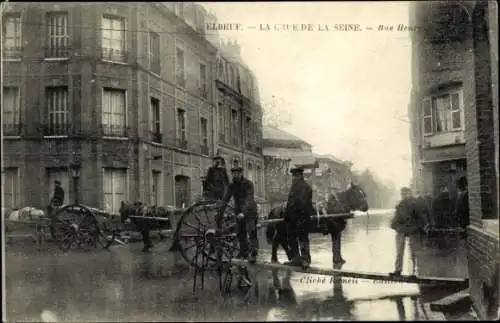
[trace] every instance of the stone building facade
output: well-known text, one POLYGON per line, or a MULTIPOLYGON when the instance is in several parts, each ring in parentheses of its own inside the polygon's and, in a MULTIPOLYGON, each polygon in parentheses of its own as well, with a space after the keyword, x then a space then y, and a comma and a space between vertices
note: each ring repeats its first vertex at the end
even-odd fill
MULTIPOLYGON (((454 154, 450 145, 446 153, 442 153, 449 160, 464 156, 466 161, 466 174, 469 186, 470 224, 467 229, 467 239, 470 286, 469 290, 476 311, 482 319, 491 318, 497 313, 499 303, 498 298, 499 251, 498 144, 498 31, 498 8, 496 2, 486 1, 441 1, 412 3, 411 20, 413 25, 426 27, 422 32, 413 34, 413 88, 410 114, 412 121, 412 137, 414 158, 414 186, 418 193, 429 191, 425 172, 421 172, 431 147, 427 147, 425 133, 425 120, 436 117, 429 114, 426 98, 435 93, 439 96, 459 88, 459 105, 463 110, 464 129, 452 137, 454 154), (457 148, 462 141, 461 135, 465 143, 463 148, 457 148)), ((448 107, 453 111, 453 97, 448 107)))
POLYGON ((9 3, 3 18, 4 31, 3 138, 4 151, 2 173, 5 207, 14 208, 26 206, 45 207, 48 203, 55 179, 61 180, 67 193, 66 204, 77 198, 84 204, 116 212, 121 201, 142 201, 149 204, 187 206, 201 195, 201 180, 218 148, 217 113, 216 63, 220 50, 205 37, 204 29, 207 13, 203 7, 189 2, 166 3, 100 3, 91 5, 74 3, 9 3))

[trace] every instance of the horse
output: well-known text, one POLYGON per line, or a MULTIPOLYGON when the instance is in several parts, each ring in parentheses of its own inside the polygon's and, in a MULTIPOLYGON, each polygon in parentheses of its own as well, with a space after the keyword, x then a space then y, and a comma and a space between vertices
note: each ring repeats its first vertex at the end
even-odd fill
POLYGON ((143 248, 143 252, 147 252, 153 247, 150 235, 150 230, 167 230, 172 228, 170 220, 171 211, 164 207, 158 206, 149 206, 145 205, 141 202, 137 202, 130 204, 122 201, 119 211, 122 225, 128 223, 132 223, 138 231, 142 235, 144 247, 143 248), (165 220, 144 219, 130 218, 130 216, 143 216, 150 217, 165 218, 165 220))
MULTIPOLYGON (((348 189, 337 194, 331 193, 328 197, 327 204, 320 208, 328 214, 350 213, 352 211, 358 210, 364 212, 368 211, 368 206, 366 194, 359 186, 351 185, 348 189)), ((340 218, 321 218, 317 220, 310 219, 310 224, 308 229, 309 233, 321 233, 325 235, 330 234, 332 242, 333 264, 345 263, 345 261, 341 256, 341 232, 346 228, 346 219, 340 218)), ((271 262, 277 262, 277 250, 280 245, 284 248, 289 260, 292 261, 287 239, 287 233, 285 221, 268 224, 266 228, 266 236, 268 243, 272 245, 272 249, 271 262)), ((286 202, 271 209, 268 215, 268 219, 284 219, 286 212, 286 202)), ((317 214, 319 207, 313 207, 313 214, 317 214)))

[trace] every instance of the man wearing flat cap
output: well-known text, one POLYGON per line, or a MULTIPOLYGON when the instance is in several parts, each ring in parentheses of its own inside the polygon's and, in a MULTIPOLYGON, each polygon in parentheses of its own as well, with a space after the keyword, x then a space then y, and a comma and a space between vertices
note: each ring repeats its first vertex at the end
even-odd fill
POLYGON ((252 182, 243 176, 243 169, 236 165, 231 169, 232 177, 232 183, 230 184, 222 202, 223 208, 224 208, 233 196, 235 203, 235 213, 238 217, 238 235, 240 250, 237 258, 248 258, 250 263, 255 263, 257 258, 259 245, 258 246, 257 227, 258 216, 257 205, 254 196, 254 186, 252 182))
POLYGON ((286 207, 285 223, 287 227, 287 232, 292 256, 291 265, 300 265, 307 268, 311 262, 309 246, 308 228, 310 219, 313 212, 312 193, 312 189, 303 176, 304 170, 301 166, 290 169, 293 177, 286 207))
POLYGON ((225 165, 225 160, 219 155, 213 156, 213 166, 209 167, 204 183, 204 187, 205 193, 208 199, 213 200, 222 200, 224 196, 226 190, 229 184, 229 180, 225 165))

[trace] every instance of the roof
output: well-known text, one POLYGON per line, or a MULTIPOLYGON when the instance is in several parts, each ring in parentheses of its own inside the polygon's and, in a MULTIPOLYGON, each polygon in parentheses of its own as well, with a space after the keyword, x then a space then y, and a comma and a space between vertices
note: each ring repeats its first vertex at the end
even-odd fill
POLYGON ((328 154, 312 154, 318 159, 328 159, 339 164, 349 164, 349 162, 348 161, 344 161, 332 155, 328 154))
POLYGON ((266 156, 270 156, 272 157, 286 159, 290 159, 290 167, 297 166, 302 166, 308 168, 313 166, 318 163, 315 157, 312 153, 306 151, 302 151, 294 149, 270 148, 264 148, 263 154, 266 156))
POLYGON ((276 127, 270 126, 263 126, 263 139, 266 140, 271 140, 292 141, 296 141, 310 145, 309 143, 302 139, 298 137, 280 129, 276 127))

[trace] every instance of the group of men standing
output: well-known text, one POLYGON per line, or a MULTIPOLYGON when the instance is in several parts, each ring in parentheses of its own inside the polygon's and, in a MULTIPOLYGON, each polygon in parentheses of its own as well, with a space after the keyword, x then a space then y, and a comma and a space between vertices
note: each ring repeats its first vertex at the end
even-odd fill
MULTIPOLYGON (((203 184, 205 198, 221 201, 223 209, 232 198, 234 198, 235 213, 238 219, 238 236, 240 247, 238 258, 248 258, 249 262, 255 263, 259 249, 257 232, 258 212, 254 194, 254 184, 248 179, 244 177, 242 167, 234 166, 231 170, 233 182, 229 183, 224 160, 221 156, 215 156, 213 165, 208 170, 206 178, 203 184)), ((308 266, 311 262, 308 233, 308 222, 313 212, 312 189, 304 179, 303 175, 304 169, 296 166, 291 172, 293 179, 287 202, 286 214, 284 220, 287 226, 288 244, 292 255, 290 264, 308 266)))

